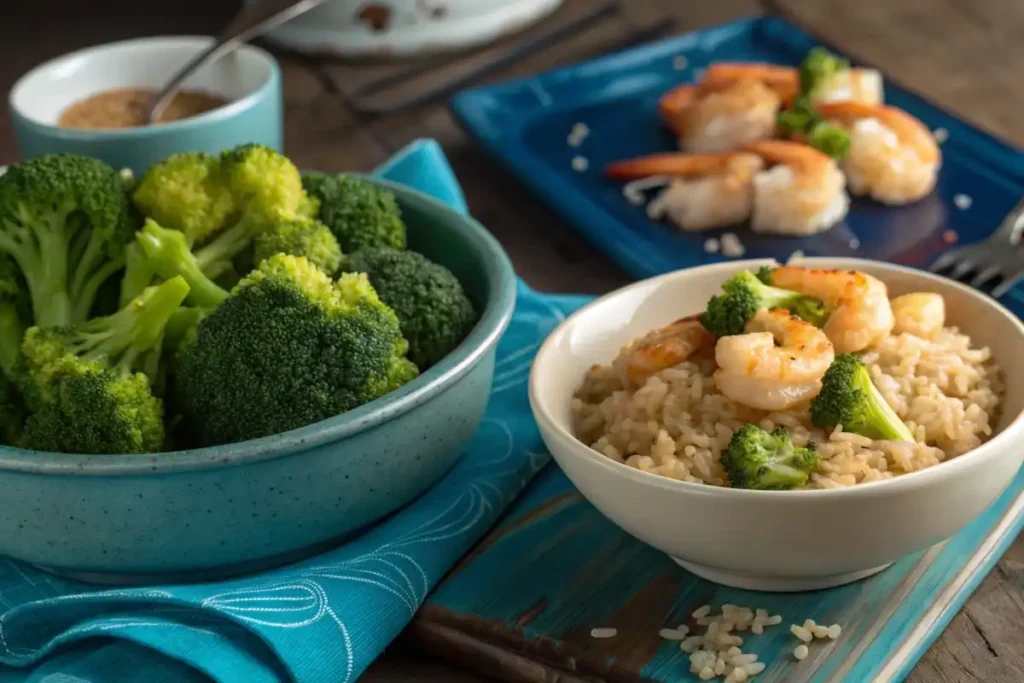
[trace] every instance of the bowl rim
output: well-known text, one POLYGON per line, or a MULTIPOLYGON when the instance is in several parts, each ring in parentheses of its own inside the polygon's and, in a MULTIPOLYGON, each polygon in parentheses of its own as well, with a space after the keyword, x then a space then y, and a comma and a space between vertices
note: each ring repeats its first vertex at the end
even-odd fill
MULTIPOLYGON (((555 448, 550 449, 556 461, 561 457, 580 459, 585 466, 597 466, 614 476, 623 476, 642 485, 651 485, 688 495, 715 496, 738 501, 798 504, 827 497, 871 497, 926 487, 936 480, 952 476, 982 460, 990 460, 1015 443, 1024 433, 1024 410, 1017 414, 1004 429, 975 449, 927 468, 888 479, 861 483, 849 487, 788 491, 738 489, 677 480, 637 469, 615 461, 597 452, 576 437, 571 428, 555 418, 550 409, 551 399, 545 398, 540 389, 540 379, 552 362, 557 362, 556 344, 573 331, 579 321, 595 308, 629 292, 692 276, 721 270, 733 272, 741 268, 754 269, 764 265, 779 265, 773 258, 726 261, 675 271, 629 284, 592 301, 569 316, 552 332, 538 351, 529 377, 529 400, 535 419, 553 433, 566 448, 557 453, 555 448)), ((869 259, 840 257, 804 257, 792 265, 849 269, 866 266, 908 275, 926 282, 940 281, 960 291, 1004 318, 1016 329, 1019 340, 1024 343, 1024 325, 1019 318, 996 300, 960 282, 918 269, 869 259)))
POLYGON ((73 59, 88 59, 96 54, 116 48, 137 47, 141 48, 171 45, 205 47, 215 40, 213 36, 184 34, 149 36, 97 44, 59 55, 34 66, 18 78, 8 91, 7 102, 13 118, 47 136, 64 140, 93 141, 147 137, 183 132, 232 118, 250 109, 264 99, 269 91, 282 81, 279 63, 270 52, 250 43, 241 44, 236 50, 259 57, 268 67, 267 76, 257 88, 243 97, 229 101, 225 104, 197 115, 172 121, 128 128, 102 129, 87 129, 67 128, 54 124, 42 123, 16 105, 16 96, 30 81, 41 76, 43 72, 73 59))
POLYGON ((485 227, 469 215, 463 215, 442 202, 420 191, 399 183, 358 173, 350 173, 393 191, 400 203, 415 205, 418 209, 446 217, 464 237, 468 248, 484 259, 489 291, 475 326, 459 345, 440 361, 403 386, 381 397, 349 411, 290 431, 232 444, 146 454, 103 455, 55 453, 0 446, 0 471, 55 475, 147 475, 238 466, 290 456, 295 452, 342 440, 394 420, 446 391, 466 375, 496 346, 512 317, 516 296, 515 277, 512 264, 500 244, 485 227))

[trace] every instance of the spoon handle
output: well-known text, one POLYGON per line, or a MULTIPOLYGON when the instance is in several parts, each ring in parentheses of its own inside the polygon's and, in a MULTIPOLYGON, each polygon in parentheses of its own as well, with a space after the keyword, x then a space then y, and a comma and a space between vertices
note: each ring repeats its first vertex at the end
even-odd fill
POLYGON ((263 0, 253 6, 247 7, 235 15, 211 46, 188 61, 169 81, 156 97, 148 110, 146 119, 149 124, 156 121, 183 82, 201 67, 216 60, 229 53, 252 38, 293 18, 321 4, 327 0, 263 0))

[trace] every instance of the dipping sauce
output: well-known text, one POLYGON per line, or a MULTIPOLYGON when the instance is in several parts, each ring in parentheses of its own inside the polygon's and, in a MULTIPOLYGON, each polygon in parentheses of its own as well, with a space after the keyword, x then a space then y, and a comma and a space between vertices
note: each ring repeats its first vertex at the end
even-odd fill
MULTIPOLYGON (((136 127, 147 125, 145 119, 146 108, 157 94, 154 90, 136 88, 124 88, 101 92, 78 101, 64 110, 59 117, 58 125, 65 128, 90 129, 111 129, 136 127)), ((168 122, 192 117, 222 106, 228 103, 227 99, 201 91, 179 90, 158 118, 158 122, 168 122)))

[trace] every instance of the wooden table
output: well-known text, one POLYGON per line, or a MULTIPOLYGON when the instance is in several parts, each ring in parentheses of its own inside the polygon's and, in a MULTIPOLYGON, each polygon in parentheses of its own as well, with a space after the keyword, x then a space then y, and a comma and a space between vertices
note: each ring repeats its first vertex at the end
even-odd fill
MULTIPOLYGON (((331 171, 370 169, 413 138, 425 136, 440 140, 463 183, 473 214, 501 240, 521 276, 539 290, 602 293, 627 282, 628 276, 588 245, 473 147, 441 102, 385 118, 367 119, 353 115, 344 103, 343 93, 390 67, 351 67, 282 55, 287 105, 287 153, 301 165, 331 171)), ((813 3, 779 0, 777 8, 850 53, 878 65, 893 78, 998 135, 1024 147, 1024 96, 1018 80, 1024 61, 1024 5, 998 0, 819 0, 813 3)), ((0 90, 6 91, 20 73, 42 60, 85 45, 141 35, 215 32, 236 9, 228 0, 177 0, 171 3, 141 3, 125 0, 88 3, 68 0, 22 4, 15 10, 5 9, 0 25, 0 90)), ((969 682, 1000 683, 1024 679, 1024 543, 1019 539, 911 674, 910 683, 969 682)), ((714 24, 761 11, 755 0, 723 0, 667 3, 656 0, 627 0, 626 20, 604 23, 493 75, 498 78, 520 75, 589 57, 618 46, 624 35, 668 13, 675 15, 677 31, 714 24)), ((405 647, 400 640, 362 679, 372 683, 408 682, 465 683, 484 680, 405 647)), ((17 156, 4 108, 0 113, 0 164, 15 161, 17 156)))

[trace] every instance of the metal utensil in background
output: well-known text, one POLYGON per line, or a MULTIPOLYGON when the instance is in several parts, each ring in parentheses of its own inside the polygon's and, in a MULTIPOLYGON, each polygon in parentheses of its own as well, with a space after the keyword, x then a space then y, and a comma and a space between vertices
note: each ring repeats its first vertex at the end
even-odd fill
POLYGON ((147 123, 153 123, 157 120, 185 80, 201 67, 218 59, 234 50, 247 41, 273 28, 322 4, 328 0, 264 0, 257 5, 246 7, 235 16, 216 39, 211 47, 197 55, 180 69, 162 89, 148 109, 146 117, 147 123))
POLYGON ((1024 277, 1024 252, 1020 248, 1021 237, 1024 232, 1024 199, 1022 199, 1006 217, 995 232, 985 241, 950 250, 937 258, 929 268, 931 272, 945 274, 953 279, 965 281, 977 289, 998 279, 990 294, 997 299, 1024 277))

